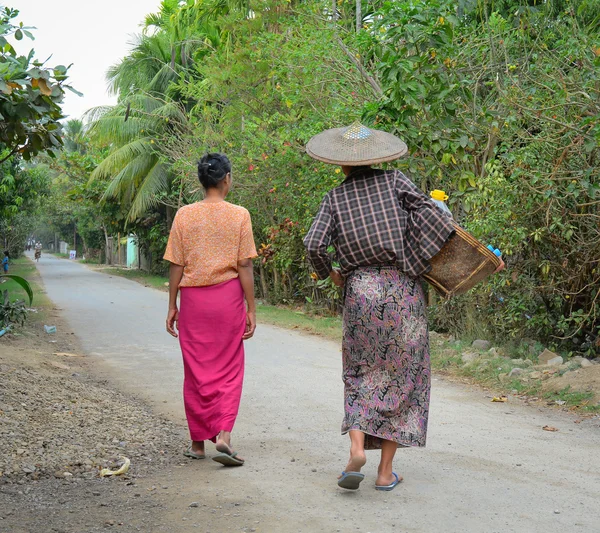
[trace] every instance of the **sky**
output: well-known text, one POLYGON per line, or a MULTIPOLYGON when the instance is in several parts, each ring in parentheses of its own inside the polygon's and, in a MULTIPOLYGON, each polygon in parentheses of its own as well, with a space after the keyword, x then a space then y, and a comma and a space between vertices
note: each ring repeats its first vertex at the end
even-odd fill
POLYGON ((73 64, 69 72, 69 83, 85 96, 79 97, 68 90, 63 105, 64 112, 71 118, 80 118, 83 113, 93 107, 116 103, 116 97, 108 95, 105 74, 108 68, 125 56, 130 48, 133 36, 141 31, 140 25, 147 14, 159 11, 160 0, 4 0, 1 5, 18 9, 20 13, 16 21, 37 28, 31 32, 36 36, 33 42, 26 38, 16 44, 17 52, 25 54, 33 47, 36 52, 36 58, 43 61, 52 56, 46 65, 52 67, 62 64, 66 66, 73 64))

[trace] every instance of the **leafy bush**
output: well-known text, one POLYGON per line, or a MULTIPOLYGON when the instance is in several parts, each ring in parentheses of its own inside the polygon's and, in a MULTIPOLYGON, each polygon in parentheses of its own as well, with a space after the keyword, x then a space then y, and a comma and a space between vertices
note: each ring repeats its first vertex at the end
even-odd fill
POLYGON ((457 18, 453 1, 437 0, 425 2, 397 2, 385 4, 363 43, 377 64, 385 98, 366 106, 365 119, 403 135, 413 152, 403 164, 425 190, 440 188, 447 190, 455 217, 472 233, 502 250, 509 270, 466 296, 438 306, 431 311, 436 327, 467 333, 477 327, 498 338, 532 336, 556 343, 567 349, 593 354, 600 349, 600 270, 598 262, 600 255, 600 182, 597 169, 600 156, 600 52, 596 23, 582 10, 554 10, 555 4, 523 9, 520 3, 503 1, 501 10, 481 10, 476 6, 457 18))
POLYGON ((2 292, 2 303, 0 306, 0 328, 3 329, 13 324, 17 324, 22 325, 27 317, 27 309, 24 301, 20 300, 10 301, 8 289, 2 292))
MULTIPOLYGON (((0 328, 3 329, 13 324, 23 324, 27 315, 27 310, 24 300, 19 300, 11 301, 8 290, 2 291, 0 306, 0 328)), ((30 285, 24 278, 14 275, 0 275, 0 278, 11 279, 14 281, 24 289, 28 296, 30 305, 31 305, 33 298, 33 293, 30 285)))

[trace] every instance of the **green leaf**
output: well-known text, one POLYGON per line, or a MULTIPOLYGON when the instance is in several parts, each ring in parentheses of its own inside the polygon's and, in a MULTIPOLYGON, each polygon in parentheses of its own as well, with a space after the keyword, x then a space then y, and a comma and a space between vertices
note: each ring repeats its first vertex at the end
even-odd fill
POLYGON ((80 97, 83 97, 84 95, 84 94, 78 91, 71 86, 69 85, 64 85, 63 87, 67 89, 73 93, 80 97))
POLYGON ((15 39, 19 41, 23 39, 23 31, 19 29, 17 29, 14 35, 15 39))
POLYGON ((29 298, 29 305, 31 305, 33 301, 33 292, 30 285, 28 281, 23 278, 19 276, 13 275, 0 275, 1 278, 8 278, 13 280, 23 288, 27 294, 29 298))

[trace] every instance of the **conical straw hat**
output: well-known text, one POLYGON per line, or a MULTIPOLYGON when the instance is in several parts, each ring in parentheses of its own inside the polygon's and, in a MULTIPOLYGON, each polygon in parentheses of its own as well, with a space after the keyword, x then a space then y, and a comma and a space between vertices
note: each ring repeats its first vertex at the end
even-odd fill
POLYGON ((313 158, 331 164, 351 166, 358 166, 375 164, 397 159, 405 155, 408 150, 407 145, 394 135, 378 130, 368 128, 358 122, 354 122, 351 126, 329 129, 313 137, 306 146, 306 153, 313 158))

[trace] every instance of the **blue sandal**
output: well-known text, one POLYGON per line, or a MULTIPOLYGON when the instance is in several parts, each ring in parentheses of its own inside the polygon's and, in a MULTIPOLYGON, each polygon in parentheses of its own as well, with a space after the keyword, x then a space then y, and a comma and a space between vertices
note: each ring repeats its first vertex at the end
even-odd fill
POLYGON ((342 476, 338 480, 338 486, 345 489, 352 490, 358 490, 360 483, 365 479, 365 475, 359 472, 342 472, 342 476))
POLYGON ((394 482, 389 485, 385 485, 383 486, 379 485, 375 485, 376 490, 385 491, 390 491, 394 489, 402 480, 395 472, 392 472, 395 478, 396 478, 394 482))

